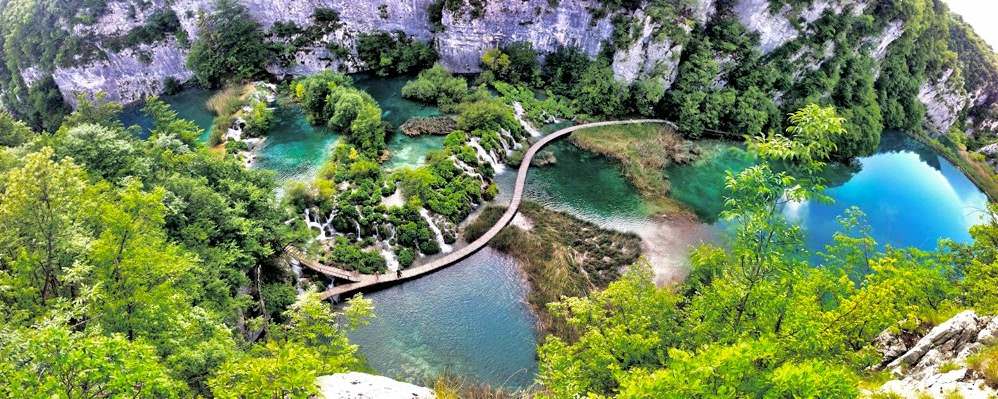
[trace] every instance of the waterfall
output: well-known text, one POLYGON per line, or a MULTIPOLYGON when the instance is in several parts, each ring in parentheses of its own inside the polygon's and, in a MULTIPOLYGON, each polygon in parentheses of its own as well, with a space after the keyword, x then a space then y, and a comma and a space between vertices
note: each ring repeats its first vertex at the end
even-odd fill
POLYGON ((291 267, 295 280, 295 287, 298 295, 301 295, 304 291, 301 285, 302 275, 302 269, 300 263, 295 259, 291 259, 290 263, 291 267))
POLYGON ((362 240, 361 233, 361 229, 358 221, 355 218, 354 222, 356 229, 356 239, 357 241, 361 241, 362 240))
POLYGON ((495 174, 499 174, 506 168, 500 163, 488 152, 479 144, 478 138, 475 138, 468 142, 476 151, 478 155, 479 159, 486 162, 490 164, 495 174))
POLYGON ((452 162, 467 175, 477 178, 481 181, 483 185, 487 185, 486 184, 484 177, 476 170, 459 159, 454 156, 450 156, 452 162))
POLYGON ((430 216, 428 211, 424 208, 420 208, 420 214, 427 222, 430 228, 433 232, 440 247, 442 253, 450 252, 453 248, 451 246, 445 243, 442 233, 436 225, 430 216))
POLYGON ((500 138, 508 138, 509 143, 505 140, 499 140, 504 150, 507 155, 513 150, 517 149, 518 144, 515 139, 509 131, 505 129, 500 129, 500 138), (512 145, 508 144, 512 143, 512 145))
POLYGON ((384 257, 388 270, 393 272, 400 269, 400 265, 395 254, 388 245, 386 240, 382 246, 380 250, 381 255, 384 257))
POLYGON ((525 110, 519 102, 515 102, 513 105, 514 109, 514 113, 516 117, 527 132, 533 137, 540 137, 544 134, 534 127, 524 118, 525 110))
POLYGON ((319 234, 318 239, 325 239, 326 237, 325 225, 314 221, 309 208, 305 208, 304 213, 304 217, 306 224, 310 229, 314 228, 319 230, 319 234))

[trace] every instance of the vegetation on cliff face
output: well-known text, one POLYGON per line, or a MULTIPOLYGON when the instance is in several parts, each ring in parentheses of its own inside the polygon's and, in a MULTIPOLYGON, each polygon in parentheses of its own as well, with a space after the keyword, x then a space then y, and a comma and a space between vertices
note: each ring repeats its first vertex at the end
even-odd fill
POLYGON ((264 32, 258 23, 251 17, 243 6, 233 0, 218 0, 214 12, 201 16, 198 22, 198 38, 193 43, 186 63, 200 84, 206 87, 217 87, 226 82, 237 82, 253 78, 265 73, 265 67, 270 60, 272 53, 265 40, 264 32))

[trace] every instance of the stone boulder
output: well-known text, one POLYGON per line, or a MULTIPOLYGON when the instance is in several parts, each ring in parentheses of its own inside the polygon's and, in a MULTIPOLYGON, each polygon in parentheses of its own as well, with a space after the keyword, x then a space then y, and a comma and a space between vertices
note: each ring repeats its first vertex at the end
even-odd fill
POLYGON ((357 372, 351 372, 322 376, 318 377, 316 381, 320 389, 320 397, 327 399, 428 399, 435 398, 433 391, 428 388, 402 382, 386 377, 357 372))
POLYGON ((916 340, 911 332, 890 333, 886 331, 875 339, 874 345, 884 358, 880 368, 891 372, 895 379, 887 382, 879 389, 883 392, 892 392, 906 398, 922 397, 927 394, 932 397, 941 398, 956 391, 964 398, 990 398, 998 394, 994 388, 987 386, 983 379, 967 367, 966 359, 986 346, 998 343, 998 317, 978 315, 969 310, 960 313, 943 323, 931 329, 927 334, 916 340))

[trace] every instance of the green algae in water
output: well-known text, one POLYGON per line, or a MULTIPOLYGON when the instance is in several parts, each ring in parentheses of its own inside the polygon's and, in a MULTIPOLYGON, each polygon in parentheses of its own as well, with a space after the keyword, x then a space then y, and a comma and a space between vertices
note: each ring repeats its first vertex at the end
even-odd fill
POLYGON ((710 223, 716 221, 724 206, 724 185, 727 172, 737 173, 757 163, 755 157, 746 151, 740 146, 725 142, 711 141, 705 141, 700 144, 704 151, 702 157, 691 165, 677 166, 669 166, 665 172, 669 180, 671 189, 669 196, 687 205, 701 220, 710 223))

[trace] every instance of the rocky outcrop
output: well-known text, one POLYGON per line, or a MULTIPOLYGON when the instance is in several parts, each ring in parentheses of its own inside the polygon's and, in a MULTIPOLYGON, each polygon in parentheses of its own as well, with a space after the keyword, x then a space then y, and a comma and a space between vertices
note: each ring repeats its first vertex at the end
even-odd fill
POLYGON ((317 377, 316 383, 319 387, 321 398, 330 399, 431 399, 436 397, 431 389, 394 380, 388 377, 372 375, 358 372, 350 372, 317 377))
POLYGON ((908 332, 893 333, 886 331, 876 339, 875 345, 883 356, 882 369, 890 371, 896 377, 879 388, 883 392, 892 392, 906 398, 915 398, 925 394, 939 398, 956 391, 965 398, 989 398, 998 393, 993 387, 987 386, 981 377, 967 368, 966 359, 986 346, 998 344, 998 317, 978 315, 972 311, 964 311, 932 329, 919 339, 908 332))
POLYGON ((173 38, 153 45, 141 45, 137 48, 127 49, 120 52, 108 52, 106 60, 101 60, 87 65, 65 68, 57 68, 52 75, 66 101, 75 106, 77 93, 88 95, 104 92, 109 100, 125 103, 136 101, 147 95, 160 93, 166 78, 173 78, 180 82, 188 81, 194 75, 185 65, 187 51, 182 49, 173 38))
POLYGON ((922 84, 918 96, 919 100, 926 106, 926 124, 932 134, 939 135, 947 133, 954 124, 962 111, 968 104, 968 96, 961 83, 956 83, 951 79, 955 72, 952 68, 943 72, 941 76, 934 80, 922 84))
POLYGON ((651 77, 659 80, 663 87, 670 87, 676 77, 683 45, 676 44, 668 37, 661 38, 654 34, 657 27, 653 22, 651 17, 639 12, 634 16, 643 22, 640 36, 630 47, 616 51, 613 59, 612 68, 617 79, 629 84, 642 77, 651 77))
POLYGON ((613 34, 613 26, 609 18, 595 19, 589 10, 594 2, 579 0, 561 0, 553 8, 548 0, 519 0, 514 1, 488 1, 480 17, 474 18, 466 12, 456 13, 445 10, 442 17, 443 31, 436 36, 435 44, 443 64, 452 71, 466 73, 479 71, 480 56, 485 50, 515 41, 530 41, 537 50, 543 52, 555 51, 559 46, 575 46, 594 58, 601 49, 603 41, 613 34))

